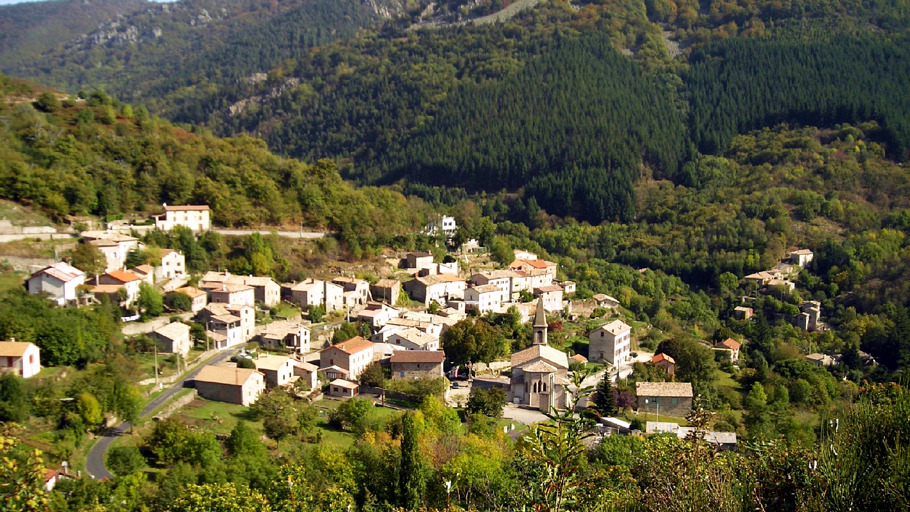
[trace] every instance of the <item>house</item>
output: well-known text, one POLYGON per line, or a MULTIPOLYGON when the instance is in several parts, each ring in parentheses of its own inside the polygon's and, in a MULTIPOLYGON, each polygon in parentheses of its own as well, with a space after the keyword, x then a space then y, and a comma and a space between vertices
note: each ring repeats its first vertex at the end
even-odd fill
POLYGON ((61 306, 77 301, 77 287, 85 283, 85 273, 65 262, 58 262, 33 273, 26 281, 26 288, 30 294, 38 294, 43 293, 48 294, 49 298, 61 306))
POLYGON ((340 276, 333 279, 332 283, 342 288, 342 294, 344 306, 350 308, 366 304, 369 299, 369 283, 364 280, 351 277, 340 276))
POLYGON ((414 269, 418 270, 429 266, 433 264, 433 260, 434 258, 432 254, 428 252, 411 252, 406 255, 406 264, 408 269, 414 269))
POLYGON ((746 307, 742 306, 738 306, 734 308, 733 317, 738 320, 748 320, 752 318, 754 314, 753 308, 746 307))
POLYGON ((570 358, 572 362, 577 363, 583 364, 588 362, 588 359, 584 356, 580 354, 575 354, 570 358))
POLYGON ((16 342, 14 338, 9 341, 0 342, 0 373, 10 373, 25 378, 29 378, 37 374, 40 370, 40 350, 35 344, 28 342, 16 342))
POLYGON ((486 271, 473 274, 470 278, 471 283, 477 286, 495 286, 501 293, 503 297, 499 300, 500 304, 517 299, 518 292, 513 290, 513 280, 518 276, 516 272, 508 270, 494 270, 492 271, 486 271))
MULTIPOLYGON (((435 315, 426 315, 430 318, 415 315, 415 318, 411 318, 412 313, 405 313, 406 316, 395 318, 390 318, 386 325, 383 329, 389 328, 390 334, 408 328, 415 328, 425 333, 438 338, 442 336, 443 328, 447 325, 438 319, 445 317, 439 317, 435 315)), ((446 318, 447 321, 452 321, 453 319, 446 318)))
POLYGON ((234 315, 227 314, 223 315, 214 315, 210 317, 207 322, 207 335, 214 343, 214 349, 222 350, 245 342, 241 325, 241 318, 234 315))
POLYGON ((106 261, 106 267, 105 271, 109 272, 123 269, 125 265, 126 259, 130 252, 140 250, 144 248, 137 238, 110 231, 86 231, 79 234, 85 241, 97 247, 105 257, 106 261))
POLYGON ((768 287, 779 287, 791 293, 795 290, 795 283, 787 279, 775 279, 770 280, 766 283, 768 287))
POLYGON ((359 388, 358 384, 338 378, 339 379, 332 380, 329 385, 329 395, 334 397, 343 398, 352 398, 358 394, 359 388))
POLYGON ((565 281, 557 283, 562 289, 564 294, 568 295, 576 293, 577 284, 573 281, 565 281))
POLYGON ((200 397, 211 400, 247 406, 255 402, 265 390, 265 383, 264 376, 261 372, 251 369, 222 367, 209 365, 202 368, 194 379, 195 386, 200 397))
POLYGON ((743 278, 747 282, 754 283, 760 286, 762 286, 774 279, 776 279, 776 275, 770 272, 766 271, 762 271, 747 275, 743 278))
POLYGON ((816 301, 805 301, 800 306, 800 310, 801 312, 793 317, 792 322, 794 325, 803 330, 809 331, 813 331, 818 328, 820 321, 820 302, 816 301))
POLYGON ((806 356, 807 361, 808 360, 816 366, 821 367, 825 367, 834 365, 837 361, 831 356, 819 353, 813 353, 806 356))
POLYGON ((294 376, 295 361, 289 357, 278 355, 260 354, 257 358, 252 361, 256 364, 256 369, 264 375, 266 386, 270 388, 287 385, 291 383, 294 376))
POLYGON ((224 283, 251 287, 253 290, 253 299, 254 303, 260 303, 270 307, 278 304, 281 300, 281 288, 271 277, 263 276, 249 276, 233 275, 228 272, 210 272, 205 274, 201 280, 203 289, 209 284, 224 283))
POLYGON ((441 234, 448 238, 452 238, 454 236, 457 229, 457 225, 454 217, 443 215, 441 215, 430 221, 425 230, 428 235, 441 234))
POLYGON ((253 306, 255 303, 255 292, 253 287, 243 284, 239 284, 223 282, 206 282, 199 286, 209 294, 209 303, 232 304, 253 306))
POLYGON ((619 320, 614 321, 595 330, 589 334, 589 360, 593 362, 600 362, 607 361, 615 366, 627 362, 630 357, 630 349, 631 327, 619 320))
POLYGON ((318 388, 318 366, 310 363, 297 361, 294 366, 294 375, 298 377, 308 388, 312 390, 318 388))
POLYGON ((279 320, 257 327, 260 344, 265 347, 286 349, 298 354, 305 354, 309 352, 311 348, 311 333, 309 328, 298 322, 285 320, 279 320))
POLYGON ((513 249, 514 260, 534 261, 538 259, 538 255, 534 253, 528 251, 517 249, 513 249))
POLYGON ((449 263, 433 263, 418 270, 416 277, 423 277, 431 275, 448 274, 457 275, 459 272, 458 262, 451 262, 449 263))
POLYGON ((519 270, 529 272, 538 271, 542 270, 551 276, 550 282, 545 284, 552 284, 553 279, 555 279, 558 267, 557 263, 539 259, 529 260, 523 260, 517 259, 509 265, 509 270, 519 270))
POLYGON ((398 310, 383 303, 371 303, 358 313, 357 320, 368 323, 374 331, 379 329, 385 325, 392 318, 396 318, 400 315, 398 310))
POLYGON ((443 363, 445 359, 445 354, 440 351, 396 351, 391 357, 390 361, 391 369, 391 380, 410 380, 424 378, 437 378, 443 376, 443 363))
POLYGON ((439 338, 420 331, 415 328, 407 328, 391 335, 387 340, 387 344, 404 347, 406 350, 437 351, 439 347, 439 338))
POLYGON ((369 287, 372 299, 376 301, 381 301, 391 305, 397 304, 401 289, 401 284, 398 280, 390 279, 379 279, 377 282, 369 287))
POLYGON ((548 327, 542 302, 538 301, 533 327, 533 342, 532 346, 512 354, 511 359, 512 373, 509 386, 511 402, 535 407, 544 412, 549 412, 553 409, 565 409, 570 399, 569 381, 567 377, 568 367, 568 358, 566 354, 548 345, 547 339, 548 327))
POLYGON ((155 268, 155 278, 159 281, 163 281, 167 279, 182 279, 186 277, 186 273, 185 258, 183 254, 173 249, 162 249, 160 253, 161 257, 161 264, 155 268))
POLYGON ((543 302, 545 310, 550 313, 559 312, 563 310, 563 306, 562 302, 563 298, 563 290, 560 286, 551 284, 535 288, 533 293, 538 300, 543 302))
POLYGON ((178 322, 172 322, 153 331, 152 335, 158 341, 159 351, 166 353, 171 353, 180 354, 185 360, 192 346, 192 341, 190 335, 190 327, 184 323, 178 322))
POLYGON ((813 260, 814 256, 813 252, 808 249, 798 249, 790 252, 788 256, 792 263, 800 267, 804 267, 813 260))
POLYGON ((51 492, 58 483, 66 479, 73 479, 77 477, 66 473, 64 466, 64 471, 60 471, 55 469, 45 469, 44 476, 45 488, 47 492, 51 492))
POLYGON ((651 362, 666 372, 668 376, 672 378, 675 374, 675 361, 672 357, 668 355, 663 353, 659 353, 652 357, 651 362))
POLYGON ((240 319, 241 337, 243 342, 250 341, 255 336, 255 311, 254 306, 239 304, 210 303, 198 315, 203 322, 206 322, 215 316, 235 316, 240 319))
POLYGON ((593 299, 597 307, 605 308, 610 309, 618 307, 620 304, 618 300, 611 296, 604 294, 593 294, 593 299))
POLYGON ((429 306, 432 302, 436 302, 442 305, 446 305, 449 299, 463 299, 466 286, 466 282, 457 276, 448 274, 441 274, 432 276, 420 277, 403 284, 412 299, 423 302, 425 306, 429 306))
POLYGON ((316 307, 323 307, 326 312, 332 312, 343 308, 343 288, 335 284, 320 280, 309 278, 290 287, 291 300, 305 309, 311 306, 316 307))
POLYGON ((155 268, 152 266, 147 264, 143 264, 135 267, 128 271, 139 277, 145 283, 151 285, 155 285, 155 268))
POLYGON ((328 382, 333 381, 337 379, 347 379, 349 374, 348 371, 336 365, 330 365, 330 366, 318 369, 318 373, 322 375, 322 380, 328 382))
POLYGON ((732 362, 737 362, 739 358, 741 343, 731 338, 724 339, 726 340, 718 342, 713 346, 713 350, 718 351, 729 353, 729 360, 732 362))
POLYGON ((373 345, 370 341, 358 336, 342 342, 325 348, 320 352, 320 367, 324 368, 332 366, 337 366, 347 372, 347 379, 356 380, 363 371, 373 360, 373 345))
POLYGON ((115 270, 98 277, 98 284, 117 287, 121 287, 125 290, 126 294, 125 304, 127 307, 135 301, 139 297, 140 285, 142 282, 141 278, 131 272, 120 270, 115 270))
POLYGON ((691 383, 665 382, 636 382, 637 411, 657 415, 663 414, 680 418, 686 417, 692 411, 692 401, 693 395, 691 383))
POLYGON ((207 306, 207 293, 204 291, 197 288, 188 286, 176 289, 171 293, 178 293, 183 294, 189 297, 191 301, 191 312, 197 313, 207 306))
POLYGON ((154 215, 156 227, 163 231, 169 231, 176 226, 183 226, 188 228, 193 231, 205 231, 210 229, 210 207, 207 205, 187 205, 169 206, 164 203, 164 214, 154 215))
POLYGON ((495 285, 489 284, 488 285, 472 286, 467 288, 464 292, 464 301, 467 310, 475 310, 481 315, 497 309, 501 306, 503 294, 500 288, 495 285))

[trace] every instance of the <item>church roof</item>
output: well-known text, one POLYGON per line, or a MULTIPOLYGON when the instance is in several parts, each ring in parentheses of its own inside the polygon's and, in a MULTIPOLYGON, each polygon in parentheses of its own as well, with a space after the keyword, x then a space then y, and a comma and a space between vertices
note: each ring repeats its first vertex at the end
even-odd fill
POLYGON ((521 369, 526 373, 553 373, 557 371, 557 369, 551 365, 542 360, 537 360, 526 365, 521 369))
POLYGON ((513 368, 521 366, 536 359, 541 359, 559 368, 568 369, 568 358, 566 354, 548 345, 532 345, 532 346, 512 354, 511 359, 511 365, 513 368))

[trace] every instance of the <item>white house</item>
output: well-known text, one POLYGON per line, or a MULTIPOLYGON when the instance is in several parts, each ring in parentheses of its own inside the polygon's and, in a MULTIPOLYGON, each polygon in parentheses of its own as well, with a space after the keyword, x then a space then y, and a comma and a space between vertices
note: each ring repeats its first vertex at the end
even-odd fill
POLYGON ((40 351, 38 347, 32 343, 26 342, 16 342, 14 338, 9 341, 0 342, 0 373, 5 373, 9 372, 24 378, 29 378, 37 374, 40 370, 40 351))
POLYGON ((535 288, 534 295, 543 302, 544 308, 547 312, 551 313, 564 310, 562 302, 563 298, 563 289, 561 286, 552 284, 535 288))
POLYGON ((58 262, 34 273, 27 279, 26 283, 29 293, 34 294, 45 293, 60 306, 64 305, 77 299, 77 287, 85 283, 85 273, 78 269, 64 262, 58 262))
POLYGON ((589 336, 589 361, 594 362, 607 361, 614 365, 626 362, 630 359, 631 335, 631 327, 620 320, 616 320, 591 332, 589 336))
POLYGON ((352 307, 366 304, 369 299, 370 294, 369 283, 364 280, 351 277, 341 276, 333 279, 332 283, 343 288, 342 298, 345 306, 350 308, 352 307))
POLYGON ((290 287, 291 299, 303 308, 311 306, 320 306, 324 308, 326 312, 332 312, 343 308, 343 288, 335 284, 325 281, 308 278, 290 287))
POLYGON ((253 360, 258 371, 263 373, 267 387, 285 386, 291 382, 294 375, 294 369, 296 365, 296 361, 286 356, 264 354, 253 360))
POLYGON ((142 281, 140 277, 131 272, 120 270, 115 270, 98 277, 99 284, 103 286, 122 287, 126 292, 126 296, 125 305, 129 305, 138 299, 140 287, 142 281))
POLYGON ((804 267, 813 260, 814 256, 813 252, 808 249, 799 249, 790 252, 789 257, 794 264, 800 267, 804 267))
POLYGON ((186 227, 193 231, 204 231, 209 230, 211 226, 210 219, 210 207, 207 205, 186 205, 170 206, 164 204, 164 213, 159 215, 154 215, 156 227, 164 231, 168 231, 179 225, 186 227))
POLYGON ((366 367, 373 362, 373 343, 359 336, 325 348, 320 353, 320 368, 327 368, 332 366, 336 366, 342 369, 346 375, 348 379, 356 380, 366 367))
POLYGON ((467 309, 472 310, 476 310, 481 315, 499 308, 502 304, 502 291, 498 286, 491 284, 486 285, 474 286, 465 289, 464 294, 464 301, 467 309))
POLYGON ((249 341, 255 336, 255 308, 249 305, 239 304, 209 303, 199 314, 200 319, 206 322, 215 317, 235 316, 241 321, 239 322, 241 342, 245 342, 249 341))
POLYGON ((423 277, 419 277, 404 284, 405 288, 414 300, 422 301, 427 306, 434 301, 444 306, 449 299, 463 299, 466 286, 466 282, 457 276, 449 274, 440 274, 423 277))
POLYGON ((255 291, 253 287, 243 284, 208 282, 201 285, 201 288, 209 294, 209 303, 215 303, 245 305, 253 306, 255 303, 255 291))
POLYGON ((186 277, 185 256, 178 251, 171 249, 163 249, 161 252, 161 264, 155 268, 155 276, 158 281, 162 281, 166 279, 181 279, 186 277))
POLYGON ((86 231, 79 234, 85 241, 97 247, 105 257, 106 261, 106 267, 105 271, 109 272, 124 269, 126 260, 129 253, 133 251, 141 250, 145 247, 137 238, 115 232, 107 231, 86 231))
POLYGON ((310 329, 299 322, 284 320, 280 320, 257 327, 259 334, 259 341, 264 346, 275 348, 284 348, 299 354, 304 354, 309 352, 311 347, 310 343, 311 335, 310 329))

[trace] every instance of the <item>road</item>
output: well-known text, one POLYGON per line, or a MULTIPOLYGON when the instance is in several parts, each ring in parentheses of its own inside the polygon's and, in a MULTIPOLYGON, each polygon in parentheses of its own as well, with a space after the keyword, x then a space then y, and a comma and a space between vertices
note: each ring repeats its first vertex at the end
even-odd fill
MULTIPOLYGON (((122 422, 106 431, 103 437, 99 438, 91 448, 86 456, 85 469, 88 474, 94 478, 101 479, 111 479, 115 477, 106 468, 104 462, 109 447, 116 438, 129 431, 132 426, 130 422, 122 422)), ((169 400, 177 393, 184 388, 184 383, 196 376, 203 366, 222 362, 230 358, 236 351, 226 350, 216 355, 187 374, 180 380, 176 382, 169 388, 147 404, 141 412, 140 417, 144 418, 169 400)))
POLYGON ((331 233, 300 231, 284 231, 262 230, 227 229, 217 228, 212 230, 223 235, 240 236, 249 235, 256 233, 265 236, 275 233, 277 236, 287 238, 310 239, 314 239, 323 238, 331 233))

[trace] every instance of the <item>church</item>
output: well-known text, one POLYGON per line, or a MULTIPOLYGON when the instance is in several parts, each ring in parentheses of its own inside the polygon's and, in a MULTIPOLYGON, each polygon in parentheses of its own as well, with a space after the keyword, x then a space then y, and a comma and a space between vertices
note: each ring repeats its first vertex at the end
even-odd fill
POLYGON ((512 374, 510 383, 511 399, 513 403, 534 407, 544 412, 550 412, 553 408, 565 410, 570 398, 569 381, 567 376, 568 368, 568 358, 566 354, 548 345, 547 338, 547 324, 542 300, 538 300, 533 327, 533 345, 511 355, 512 374))

